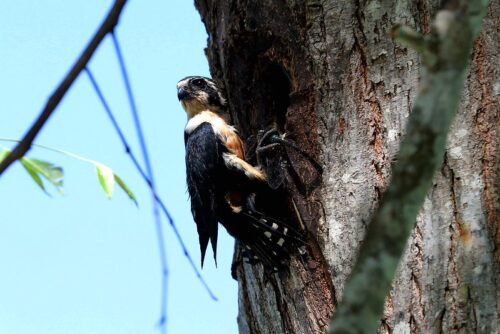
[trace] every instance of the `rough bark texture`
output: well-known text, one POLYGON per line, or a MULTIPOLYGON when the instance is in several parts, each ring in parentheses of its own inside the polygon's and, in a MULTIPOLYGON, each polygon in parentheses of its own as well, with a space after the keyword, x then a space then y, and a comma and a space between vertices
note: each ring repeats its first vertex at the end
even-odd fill
MULTIPOLYGON (((324 333, 350 272, 368 223, 389 180, 391 162, 395 157, 418 85, 420 61, 416 53, 393 43, 387 33, 398 22, 426 33, 439 4, 435 1, 293 1, 249 0, 231 1, 195 0, 209 33, 207 53, 213 76, 225 87, 234 120, 252 153, 260 130, 275 126, 319 159, 325 168, 322 187, 302 196, 290 180, 285 181, 291 213, 294 202, 309 233, 307 254, 293 256, 289 271, 266 276, 259 266, 238 265, 236 273, 240 289, 239 296, 240 314, 238 320, 241 333, 324 333)), ((500 3, 492 1, 480 35, 475 44, 470 72, 460 109, 450 133, 444 165, 435 176, 433 190, 428 194, 386 304, 380 333, 495 333, 500 327, 500 179, 499 156, 500 144, 500 62, 498 54, 500 47, 500 3)), ((308 164, 296 159, 302 176, 312 173, 308 164)))

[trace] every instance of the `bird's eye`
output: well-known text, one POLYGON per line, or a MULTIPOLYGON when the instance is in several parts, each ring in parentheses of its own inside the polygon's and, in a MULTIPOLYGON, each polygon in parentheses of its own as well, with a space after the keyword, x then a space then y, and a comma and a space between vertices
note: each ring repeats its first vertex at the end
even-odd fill
POLYGON ((195 87, 204 87, 205 85, 205 83, 203 79, 196 79, 191 82, 195 87))

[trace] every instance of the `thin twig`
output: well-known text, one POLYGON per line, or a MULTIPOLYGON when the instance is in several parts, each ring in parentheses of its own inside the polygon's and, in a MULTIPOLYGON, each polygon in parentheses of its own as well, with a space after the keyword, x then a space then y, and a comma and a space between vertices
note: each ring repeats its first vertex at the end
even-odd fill
POLYGON ((139 116, 133 93, 124 60, 118 40, 114 30, 111 34, 114 47, 120 68, 123 81, 125 85, 127 95, 135 126, 137 137, 139 141, 144 163, 146 167, 146 172, 150 181, 149 185, 151 190, 153 206, 153 212, 155 219, 155 225, 157 237, 157 242, 159 247, 162 275, 161 311, 160 316, 159 325, 164 333, 166 330, 167 307, 168 285, 168 268, 166 250, 164 243, 164 235, 159 212, 158 204, 155 199, 156 187, 153 170, 139 116))
MULTIPOLYGON (((82 161, 86 163, 93 164, 93 165, 100 164, 99 162, 79 155, 68 151, 39 144, 32 144, 31 146, 34 148, 38 148, 50 151, 64 155, 65 155, 71 158, 82 161)), ((18 140, 9 138, 0 138, 0 142, 5 142, 18 143, 22 140, 18 140)))
POLYGON ((56 108, 79 74, 86 66, 88 62, 99 45, 107 34, 112 31, 117 24, 121 13, 125 5, 127 0, 116 0, 113 6, 105 19, 87 46, 64 79, 50 97, 41 113, 21 141, 11 152, 5 159, 0 162, 0 175, 14 162, 24 156, 31 147, 32 143, 56 108))

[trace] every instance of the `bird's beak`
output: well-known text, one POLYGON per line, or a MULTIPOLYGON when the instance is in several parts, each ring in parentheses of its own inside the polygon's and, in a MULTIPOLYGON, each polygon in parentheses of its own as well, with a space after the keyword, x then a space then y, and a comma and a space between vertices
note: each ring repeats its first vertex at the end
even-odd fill
POLYGON ((189 94, 186 90, 185 91, 183 87, 179 87, 177 90, 177 94, 179 101, 186 99, 189 95, 189 94))

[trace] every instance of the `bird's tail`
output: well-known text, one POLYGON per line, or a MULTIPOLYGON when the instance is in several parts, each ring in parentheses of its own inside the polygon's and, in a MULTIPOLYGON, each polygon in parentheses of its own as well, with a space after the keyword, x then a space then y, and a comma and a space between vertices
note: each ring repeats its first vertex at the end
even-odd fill
POLYGON ((292 253, 305 244, 302 234, 282 221, 265 215, 257 211, 251 210, 244 210, 234 215, 235 220, 234 224, 224 224, 229 233, 233 235, 238 241, 243 250, 242 254, 245 261, 249 263, 253 263, 262 262, 265 268, 272 271, 276 271, 283 267, 292 253))

